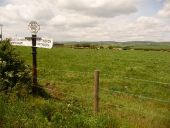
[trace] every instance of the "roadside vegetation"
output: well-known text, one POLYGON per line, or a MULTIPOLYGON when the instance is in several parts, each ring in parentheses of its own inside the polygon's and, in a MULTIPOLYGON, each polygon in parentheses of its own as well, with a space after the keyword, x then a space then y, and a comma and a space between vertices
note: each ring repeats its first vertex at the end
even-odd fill
MULTIPOLYGON (((0 127, 5 128, 63 128, 67 128, 65 127, 72 128, 100 128, 107 127, 114 128, 118 126, 116 119, 108 116, 103 113, 97 115, 93 115, 86 107, 81 105, 81 103, 78 99, 65 96, 65 95, 52 95, 52 92, 49 92, 45 89, 50 89, 50 86, 46 88, 40 85, 36 85, 36 95, 34 94, 35 86, 31 82, 31 71, 29 66, 20 58, 19 54, 16 54, 16 50, 10 45, 9 41, 0 42, 0 102, 0 127), (38 92, 41 91, 41 93, 38 92)), ((62 91, 54 88, 52 89, 58 92, 58 94, 62 93, 62 91)))
POLYGON ((43 128, 63 128, 67 127, 72 128, 114 128, 118 127, 127 128, 168 128, 170 125, 170 83, 170 72, 169 68, 170 58, 170 52, 159 51, 127 50, 111 50, 105 46, 104 47, 96 46, 100 49, 93 49, 89 48, 81 49, 76 49, 68 47, 64 47, 49 49, 38 49, 37 59, 38 65, 38 77, 39 85, 36 86, 36 93, 34 93, 35 86, 32 85, 31 80, 31 68, 32 62, 31 47, 12 47, 9 43, 9 41, 0 42, 0 55, 1 61, 0 65, 1 77, 0 86, 1 90, 0 95, 0 127, 5 128, 19 128, 17 127, 33 128, 38 127, 43 128), (96 116, 93 111, 93 74, 96 69, 100 69, 100 84, 99 95, 100 99, 99 104, 99 112, 96 116))

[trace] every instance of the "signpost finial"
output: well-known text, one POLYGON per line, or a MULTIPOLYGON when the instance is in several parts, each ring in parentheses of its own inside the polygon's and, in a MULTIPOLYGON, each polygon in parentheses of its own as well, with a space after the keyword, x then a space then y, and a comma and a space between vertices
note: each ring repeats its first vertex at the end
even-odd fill
POLYGON ((28 29, 31 31, 32 35, 36 35, 37 33, 40 29, 40 25, 35 21, 31 21, 28 26, 28 29))

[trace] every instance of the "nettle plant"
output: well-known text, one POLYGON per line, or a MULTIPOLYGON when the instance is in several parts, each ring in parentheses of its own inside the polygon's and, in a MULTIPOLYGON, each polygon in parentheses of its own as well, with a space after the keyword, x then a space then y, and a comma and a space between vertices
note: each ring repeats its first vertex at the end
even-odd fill
POLYGON ((28 65, 26 65, 22 59, 15 53, 14 48, 10 45, 10 41, 9 40, 5 40, 5 41, 0 42, 0 91, 9 91, 16 88, 30 88, 31 86, 31 71, 28 65))

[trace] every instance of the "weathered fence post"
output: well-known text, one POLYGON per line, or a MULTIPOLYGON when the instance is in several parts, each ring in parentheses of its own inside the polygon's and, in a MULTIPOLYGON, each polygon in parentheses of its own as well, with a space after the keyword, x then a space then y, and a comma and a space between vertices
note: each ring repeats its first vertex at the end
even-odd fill
POLYGON ((99 75, 100 71, 98 70, 97 69, 94 73, 94 114, 98 114, 97 113, 99 110, 99 75))

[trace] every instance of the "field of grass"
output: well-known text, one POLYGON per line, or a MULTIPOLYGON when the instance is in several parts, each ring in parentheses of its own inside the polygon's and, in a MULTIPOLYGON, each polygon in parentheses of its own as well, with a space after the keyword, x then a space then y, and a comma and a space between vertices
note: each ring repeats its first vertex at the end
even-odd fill
POLYGON ((141 49, 148 50, 146 49, 155 50, 170 50, 170 44, 166 43, 168 44, 160 45, 162 44, 157 44, 143 45, 145 44, 138 45, 134 45, 133 47, 133 45, 129 47, 136 49, 141 49))
MULTIPOLYGON (((154 51, 115 51, 107 49, 96 50, 94 49, 82 49, 60 48, 54 48, 52 49, 38 49, 37 59, 38 67, 38 77, 39 83, 51 90, 47 90, 52 94, 61 100, 64 98, 70 99, 70 102, 76 102, 85 109, 88 114, 93 114, 93 74, 96 69, 100 70, 100 113, 111 118, 116 118, 118 121, 119 127, 124 128, 168 128, 170 125, 170 59, 170 52, 154 51)), ((31 47, 16 47, 16 49, 21 56, 28 64, 32 64, 31 47)))

